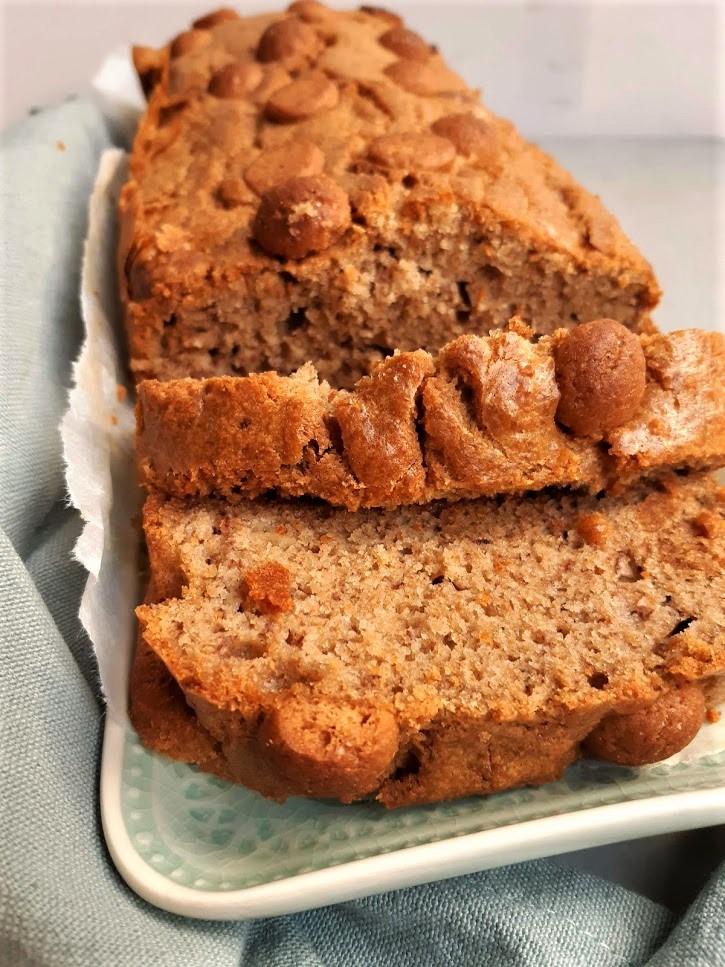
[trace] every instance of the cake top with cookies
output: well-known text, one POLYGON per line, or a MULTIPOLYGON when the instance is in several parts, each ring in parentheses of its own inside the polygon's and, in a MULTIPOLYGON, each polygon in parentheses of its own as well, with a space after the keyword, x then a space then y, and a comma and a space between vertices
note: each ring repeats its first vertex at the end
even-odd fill
POLYGON ((395 349, 437 349, 457 334, 504 325, 515 313, 546 331, 606 315, 639 330, 660 295, 650 268, 600 201, 509 123, 490 112, 431 44, 403 26, 399 16, 374 8, 341 12, 304 0, 283 14, 245 17, 225 9, 203 17, 162 49, 135 48, 134 60, 150 102, 133 146, 130 180, 122 195, 122 293, 126 303, 134 368, 143 376, 213 375, 271 368, 288 373, 308 359, 328 360, 322 374, 341 386, 370 371, 372 363, 395 349), (211 358, 170 359, 189 351, 190 332, 211 358), (244 327, 255 330, 261 353, 245 339, 244 327), (347 341, 345 360, 336 358, 333 344, 347 341))

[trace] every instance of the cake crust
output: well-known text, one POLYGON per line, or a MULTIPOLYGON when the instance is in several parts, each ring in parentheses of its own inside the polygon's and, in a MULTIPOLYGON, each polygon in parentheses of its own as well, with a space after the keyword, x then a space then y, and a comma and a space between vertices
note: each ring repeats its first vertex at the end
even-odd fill
POLYGON ((204 380, 146 381, 138 386, 137 443, 140 477, 146 486, 172 496, 220 496, 235 501, 273 490, 284 496, 313 496, 346 508, 402 506, 438 498, 455 498, 568 486, 597 491, 625 487, 644 475, 678 467, 716 467, 725 463, 725 342, 722 334, 695 330, 636 337, 613 321, 603 321, 532 342, 520 327, 486 337, 461 336, 434 357, 422 351, 391 356, 351 391, 332 391, 308 365, 289 378, 272 373, 204 380), (570 375, 570 340, 582 354, 582 331, 590 345, 604 339, 605 350, 613 343, 612 330, 635 341, 628 349, 630 360, 638 353, 639 370, 634 373, 635 390, 630 393, 618 366, 599 367, 597 380, 581 383, 581 365, 570 375), (562 385, 567 393, 565 419, 571 423, 577 406, 586 425, 576 434, 561 424, 562 385), (607 407, 607 428, 600 427, 602 404, 618 393, 617 425, 611 426, 612 406, 607 407))

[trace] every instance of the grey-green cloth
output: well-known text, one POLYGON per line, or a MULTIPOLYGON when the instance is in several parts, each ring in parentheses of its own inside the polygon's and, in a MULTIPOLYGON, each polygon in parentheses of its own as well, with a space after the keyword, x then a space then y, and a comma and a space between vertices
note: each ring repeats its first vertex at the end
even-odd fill
POLYGON ((110 141, 104 120, 93 104, 78 99, 31 116, 4 135, 0 151, 2 178, 0 362, 0 573, 3 579, 0 606, 0 965, 83 965, 89 967, 164 965, 306 967, 476 965, 531 967, 595 965, 725 966, 725 869, 715 876, 679 925, 665 908, 620 887, 542 860, 286 917, 252 922, 199 922, 163 913, 138 898, 116 873, 105 847, 99 819, 98 776, 103 713, 92 650, 76 618, 85 573, 70 557, 80 522, 66 502, 58 428, 80 339, 79 270, 89 197, 99 156, 110 141))

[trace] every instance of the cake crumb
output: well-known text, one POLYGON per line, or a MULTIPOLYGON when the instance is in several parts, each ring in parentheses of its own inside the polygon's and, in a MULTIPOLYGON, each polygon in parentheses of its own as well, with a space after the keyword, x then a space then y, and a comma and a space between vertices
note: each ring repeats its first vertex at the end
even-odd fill
POLYGON ((706 721, 710 724, 715 724, 720 721, 721 717, 721 712, 716 709, 712 708, 708 708, 706 711, 706 721))
MULTIPOLYGON (((657 484, 639 482, 625 500, 573 491, 396 508, 353 514, 302 501, 177 501, 152 492, 144 510, 152 550, 151 579, 159 584, 179 570, 186 576, 186 593, 141 607, 145 641, 172 672, 179 668, 188 689, 204 688, 221 741, 228 741, 236 779, 272 796, 311 794, 305 785, 295 786, 283 768, 262 774, 257 729, 261 718, 292 695, 310 698, 312 709, 332 703, 346 708, 390 709, 402 733, 392 770, 379 774, 378 799, 389 807, 497 791, 519 781, 536 783, 559 776, 596 722, 619 716, 615 740, 627 735, 621 716, 641 712, 636 754, 660 755, 659 739, 689 741, 716 701, 699 687, 722 671, 721 611, 725 580, 714 543, 696 538, 691 521, 704 510, 714 510, 714 481, 706 474, 675 478, 675 494, 663 493, 657 484), (604 516, 611 533, 604 546, 579 548, 550 533, 551 518, 572 523, 593 512, 604 516), (396 773, 410 749, 420 756, 420 768, 396 773), (664 696, 680 681, 694 683, 686 691, 678 685, 674 709, 664 696), (645 563, 653 589, 642 586, 645 563), (276 538, 280 525, 295 539, 276 538), (662 696, 653 719, 650 706, 662 696)), ((326 748, 326 735, 309 735, 316 749, 326 748)), ((618 756, 617 741, 599 749, 618 756)))
POLYGON ((519 316, 517 314, 510 319, 506 327, 509 332, 513 332, 526 339, 531 339, 535 331, 519 316))
POLYGON ((126 387, 120 384, 117 384, 116 389, 116 395, 119 402, 125 401, 127 397, 127 391, 126 387))
POLYGON ((56 141, 56 149, 59 151, 64 152, 66 149, 65 143, 61 140, 57 140, 59 141, 56 141))

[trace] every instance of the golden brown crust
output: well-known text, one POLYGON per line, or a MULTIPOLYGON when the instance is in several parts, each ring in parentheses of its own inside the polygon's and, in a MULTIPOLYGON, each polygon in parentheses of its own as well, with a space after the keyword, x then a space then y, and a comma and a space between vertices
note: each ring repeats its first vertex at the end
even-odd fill
MULTIPOLYGON (((229 781, 243 784, 279 802, 292 795, 339 799, 347 803, 376 790, 376 798, 388 808, 430 803, 557 781, 580 754, 634 767, 660 761, 681 750, 695 737, 704 720, 717 723, 720 714, 710 708, 706 714, 702 689, 696 685, 682 686, 662 694, 657 702, 625 715, 609 716, 597 725, 598 712, 574 712, 557 722, 529 723, 495 723, 461 715, 455 722, 442 718, 422 735, 399 747, 396 720, 374 709, 376 722, 384 718, 384 738, 362 762, 348 751, 359 748, 363 732, 351 731, 345 759, 349 771, 340 768, 318 737, 294 731, 291 746, 279 729, 272 711, 258 731, 230 726, 230 714, 195 703, 200 716, 196 715, 161 661, 140 638, 137 648, 131 687, 132 723, 145 745, 158 753, 189 763, 229 781), (224 739, 218 739, 201 724, 205 720, 224 739)), ((334 706, 333 726, 340 726, 340 707, 334 706)))
MULTIPOLYGON (((355 758, 351 777, 329 768, 329 760, 319 761, 319 749, 314 750, 310 769, 310 752, 283 744, 280 751, 275 733, 270 746, 266 727, 250 730, 239 719, 235 728, 229 717, 193 698, 196 714, 162 663, 141 638, 137 647, 131 686, 131 719, 145 746, 172 759, 188 762, 227 781, 242 783, 270 798, 282 801, 294 794, 351 801, 377 789, 377 798, 389 808, 491 793, 508 788, 557 781, 577 755, 576 742, 590 727, 592 716, 572 716, 570 723, 534 725, 497 725, 463 718, 454 725, 443 721, 425 735, 425 742, 398 748, 396 723, 387 719, 382 746, 377 746, 373 770, 361 772, 355 758), (393 763, 399 768, 388 780, 384 775, 393 763), (201 723, 205 720, 222 739, 215 738, 201 723)), ((350 734, 355 746, 360 742, 358 734, 350 734)))
POLYGON ((186 702, 182 692, 161 661, 140 638, 137 644, 132 669, 130 699, 130 716, 132 724, 142 741, 147 747, 174 760, 186 762, 197 766, 204 771, 230 781, 235 780, 219 742, 200 725, 193 710, 186 702))
POLYGON ((612 431, 608 436, 610 451, 623 471, 635 474, 655 465, 665 451, 673 461, 682 460, 697 467, 697 453, 688 454, 688 434, 694 431, 698 436, 703 453, 712 447, 722 453, 723 423, 725 416, 725 397, 722 374, 725 368, 725 338, 722 333, 692 329, 676 332, 663 339, 654 333, 641 338, 647 369, 646 385, 639 411, 648 415, 646 419, 638 417, 612 431), (700 369, 699 361, 707 361, 708 373, 700 369))
POLYGON ((389 709, 363 705, 353 706, 295 696, 279 704, 264 718, 259 732, 260 752, 287 782, 289 791, 295 795, 339 798, 343 801, 353 801, 377 789, 392 768, 399 744, 399 731, 395 717, 389 709))
POLYGON ((346 388, 394 349, 435 351, 458 334, 506 326, 512 304, 540 333, 607 315, 642 331, 660 294, 650 268, 604 208, 541 150, 524 141, 512 125, 490 113, 430 45, 403 26, 398 16, 367 9, 339 12, 311 2, 291 7, 287 14, 241 18, 228 12, 202 19, 160 51, 139 50, 135 59, 150 101, 133 146, 130 178, 121 195, 119 264, 132 368, 138 378, 254 372, 269 368, 289 374, 309 359, 319 360, 321 375, 346 388), (279 225, 268 235, 259 226, 270 221, 263 196, 294 176, 327 178, 341 194, 332 206, 339 215, 342 197, 349 200, 352 217, 341 218, 311 246, 279 244, 279 225), (303 141, 320 153, 291 173, 278 160, 303 141), (261 181, 244 173, 261 165, 266 171, 261 181))
MULTIPOLYGON (((418 500, 425 489, 425 472, 420 450, 417 400, 424 380, 433 370, 432 362, 426 353, 418 352, 393 357, 359 382, 354 393, 337 395, 332 402, 332 416, 340 430, 343 458, 353 478, 363 489, 368 503, 406 503, 418 500)), ((330 499, 329 490, 325 498, 330 499)))
POLYGON ((698 685, 689 683, 673 689, 657 698, 652 704, 623 715, 608 716, 590 733, 584 744, 584 752, 593 757, 628 766, 639 766, 660 761, 682 750, 692 741, 702 725, 706 710, 705 700, 702 689, 698 685))
MULTIPOLYGON (((563 430, 556 419, 560 398, 553 357, 567 336, 562 332, 533 343, 514 330, 485 337, 463 336, 443 349, 436 360, 423 351, 395 355, 382 363, 352 391, 332 392, 308 366, 291 378, 269 373, 240 378, 141 383, 138 392, 138 453, 141 479, 147 487, 175 496, 222 495, 232 500, 257 495, 271 489, 288 496, 311 495, 350 509, 420 503, 439 497, 453 498, 570 485, 595 490, 629 484, 643 475, 673 467, 715 467, 725 462, 725 343, 721 334, 697 331, 638 337, 648 364, 644 393, 634 417, 605 433, 603 445, 563 430)), ((586 406, 586 398, 579 389, 579 403, 586 406)))
POLYGON ((147 99, 156 85, 161 80, 165 59, 162 53, 155 49, 135 45, 132 49, 132 60, 140 81, 143 92, 147 99))
POLYGON ((565 768, 578 757, 578 743, 597 720, 599 713, 584 711, 562 716, 558 721, 521 723, 512 722, 498 723, 463 715, 454 720, 443 717, 427 732, 422 742, 413 741, 397 775, 382 785, 377 798, 389 808, 415 804, 435 802, 464 796, 486 794, 522 786, 543 784, 561 779, 565 768))

